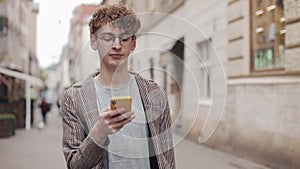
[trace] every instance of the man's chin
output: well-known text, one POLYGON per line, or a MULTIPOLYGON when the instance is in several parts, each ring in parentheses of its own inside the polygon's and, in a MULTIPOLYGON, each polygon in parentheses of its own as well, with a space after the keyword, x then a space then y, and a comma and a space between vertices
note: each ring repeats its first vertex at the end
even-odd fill
POLYGON ((110 66, 116 69, 119 69, 124 66, 127 66, 126 61, 122 60, 115 60, 111 62, 110 61, 110 66))

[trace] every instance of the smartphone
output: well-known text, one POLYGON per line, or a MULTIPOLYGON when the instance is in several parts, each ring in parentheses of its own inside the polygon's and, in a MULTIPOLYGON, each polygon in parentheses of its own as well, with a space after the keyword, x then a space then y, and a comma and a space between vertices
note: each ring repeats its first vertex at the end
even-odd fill
POLYGON ((110 100, 110 106, 111 110, 114 110, 120 108, 124 108, 126 112, 131 111, 132 101, 132 97, 130 96, 122 96, 120 97, 112 97, 110 100))

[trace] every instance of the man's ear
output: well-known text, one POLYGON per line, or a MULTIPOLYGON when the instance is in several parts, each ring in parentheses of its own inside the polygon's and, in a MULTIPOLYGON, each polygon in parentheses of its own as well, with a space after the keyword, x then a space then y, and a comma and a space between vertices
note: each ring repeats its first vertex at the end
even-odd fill
POLYGON ((94 34, 90 34, 90 44, 93 50, 97 50, 97 40, 95 35, 94 34))
POLYGON ((136 47, 136 36, 131 37, 133 38, 132 41, 131 49, 129 50, 134 51, 136 47))

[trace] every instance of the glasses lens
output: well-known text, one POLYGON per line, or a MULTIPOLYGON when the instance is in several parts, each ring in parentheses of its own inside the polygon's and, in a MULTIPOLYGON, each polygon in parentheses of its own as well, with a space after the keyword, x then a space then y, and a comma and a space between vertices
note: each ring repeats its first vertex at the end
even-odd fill
POLYGON ((119 37, 116 37, 112 35, 105 35, 99 38, 102 40, 102 41, 104 45, 108 46, 112 46, 116 39, 118 38, 120 45, 122 45, 124 47, 128 46, 131 43, 132 39, 132 35, 123 35, 119 37))
POLYGON ((128 35, 124 35, 120 37, 119 36, 119 40, 122 46, 128 46, 130 43, 132 39, 132 36, 128 35))
POLYGON ((110 35, 105 35, 101 38, 104 45, 111 46, 113 43, 115 39, 115 37, 110 35))

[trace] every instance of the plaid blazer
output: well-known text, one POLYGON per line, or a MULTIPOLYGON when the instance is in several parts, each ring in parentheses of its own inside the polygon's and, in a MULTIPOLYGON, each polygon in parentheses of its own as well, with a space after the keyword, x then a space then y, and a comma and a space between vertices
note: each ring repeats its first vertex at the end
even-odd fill
MULTIPOLYGON (((98 146, 88 135, 89 131, 97 121, 99 115, 93 78, 100 72, 97 72, 84 81, 73 85, 73 86, 65 91, 62 100, 62 111, 63 137, 62 141, 63 151, 67 163, 67 167, 71 169, 83 169, 87 168, 102 169, 108 164, 106 150, 98 146)), ((145 111, 148 127, 151 138, 149 144, 149 152, 155 156, 149 157, 151 168, 166 169, 175 169, 175 162, 173 145, 172 140, 172 131, 171 127, 169 107, 166 95, 163 89, 161 88, 154 82, 143 78, 137 74, 133 74, 137 82, 145 111)))

